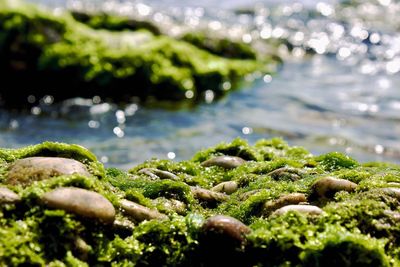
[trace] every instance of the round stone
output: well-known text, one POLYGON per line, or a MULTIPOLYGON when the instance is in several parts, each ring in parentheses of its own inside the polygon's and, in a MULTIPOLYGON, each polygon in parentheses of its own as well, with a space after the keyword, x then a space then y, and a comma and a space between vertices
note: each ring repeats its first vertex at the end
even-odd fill
POLYGON ((275 180, 280 181, 296 181, 302 178, 302 171, 298 169, 289 167, 282 167, 268 173, 269 176, 275 180))
POLYGON ((123 212, 132 217, 135 221, 140 222, 146 220, 151 220, 156 219, 160 220, 169 218, 167 216, 161 213, 156 210, 153 210, 134 202, 124 199, 120 201, 120 207, 122 208, 123 212))
POLYGON ((216 192, 206 189, 195 186, 191 186, 191 194, 192 192, 194 198, 204 201, 209 202, 222 202, 228 200, 229 197, 225 194, 224 193, 216 192))
POLYGON ((251 232, 250 228, 244 224, 240 221, 232 217, 221 215, 217 215, 209 218, 205 221, 202 227, 203 232, 207 234, 213 234, 222 235, 231 239, 242 242, 245 241, 245 236, 251 232))
POLYGON ((287 205, 277 210, 272 214, 277 215, 282 215, 290 211, 292 211, 304 214, 311 215, 319 215, 323 213, 323 210, 316 206, 310 205, 287 205))
POLYGON ((388 195, 393 197, 400 201, 400 188, 390 187, 388 188, 382 188, 382 191, 388 195))
POLYGON ((213 187, 211 190, 216 192, 220 192, 228 194, 231 194, 237 191, 238 190, 238 186, 237 182, 233 181, 226 181, 228 182, 223 182, 213 187))
POLYGON ((243 159, 239 157, 233 156, 217 156, 219 157, 215 157, 203 162, 201 165, 205 167, 218 166, 227 169, 232 169, 237 167, 245 163, 246 161, 243 159))
POLYGON ((98 193, 83 189, 79 188, 69 187, 62 187, 64 188, 59 188, 47 193, 42 196, 42 200, 45 205, 51 208, 59 209, 85 217, 90 218, 97 219, 105 223, 112 223, 115 218, 115 210, 111 202, 104 197, 98 193))
POLYGON ((307 202, 306 197, 304 194, 300 193, 292 193, 290 194, 284 195, 274 200, 268 201, 264 204, 263 211, 264 214, 267 214, 273 211, 288 205, 292 205, 307 202))
POLYGON ((16 193, 5 187, 0 187, 0 204, 11 204, 16 203, 22 200, 21 199, 16 193))
POLYGON ((161 170, 154 168, 144 168, 138 171, 140 172, 137 173, 142 173, 147 175, 154 179, 166 179, 175 180, 179 180, 179 177, 174 174, 170 172, 161 170))
POLYGON ((332 177, 325 177, 315 182, 312 186, 312 194, 311 198, 323 198, 321 199, 333 198, 336 192, 342 191, 353 192, 356 188, 357 186, 358 185, 350 181, 344 179, 340 179, 332 177))
POLYGON ((32 157, 28 158, 20 159, 16 161, 11 165, 7 174, 7 183, 14 185, 20 184, 21 185, 28 185, 35 181, 39 181, 62 175, 66 175, 79 174, 85 176, 89 176, 91 175, 86 168, 85 165, 80 162, 73 159, 64 158, 56 157, 32 157))

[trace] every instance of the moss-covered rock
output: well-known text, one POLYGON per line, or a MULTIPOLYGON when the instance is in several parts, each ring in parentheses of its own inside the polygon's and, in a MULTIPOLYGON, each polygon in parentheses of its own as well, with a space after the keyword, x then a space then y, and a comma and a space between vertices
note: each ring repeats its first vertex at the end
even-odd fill
POLYGON ((46 95, 53 95, 56 101, 71 97, 92 97, 96 95, 118 101, 128 101, 133 97, 138 97, 144 100, 156 99, 163 100, 186 100, 191 101, 204 98, 203 93, 207 90, 213 90, 218 97, 226 93, 223 84, 228 82, 234 87, 243 75, 256 71, 268 72, 268 64, 275 62, 269 58, 261 59, 248 58, 242 59, 235 59, 213 54, 199 46, 163 35, 154 35, 155 30, 148 31, 149 27, 141 26, 130 29, 125 28, 126 22, 123 17, 119 20, 111 16, 94 16, 78 21, 68 12, 56 15, 51 12, 17 1, 8 0, 0 2, 0 71, 3 78, 1 95, 6 105, 27 103, 26 98, 33 92, 39 97, 46 95))
POLYGON ((9 266, 35 265, 62 266, 246 266, 399 266, 400 228, 400 166, 394 164, 374 163, 362 164, 344 155, 336 153, 314 156, 302 148, 289 146, 281 139, 261 140, 252 146, 244 140, 237 139, 230 143, 223 143, 199 152, 190 160, 179 162, 164 160, 149 160, 133 168, 127 172, 113 168, 105 170, 93 154, 80 146, 48 142, 15 150, 0 149, 0 185, 2 192, 11 193, 18 201, 0 201, 0 265, 9 266), (79 174, 61 174, 23 185, 7 183, 7 176, 13 163, 21 159, 34 156, 61 157, 77 160, 83 164, 92 175, 87 176, 79 174), (97 210, 86 217, 84 206, 75 201, 53 205, 45 204, 47 195, 72 187, 100 198, 111 210, 115 208, 115 219, 105 222, 96 215, 97 210), (243 164, 231 169, 211 165, 206 167, 201 162, 221 155, 238 156, 247 160, 243 164), (316 194, 316 187, 327 177, 335 177, 328 181, 341 182, 328 194, 316 194), (235 189, 230 194, 212 191, 225 182, 235 182, 235 189), (197 196, 201 190, 223 196, 216 201, 207 201, 197 196), (282 170, 296 170, 296 179, 280 179, 282 170), (141 170, 146 169, 168 176, 149 175, 141 170), (79 208, 71 207, 70 203, 75 203, 79 208))

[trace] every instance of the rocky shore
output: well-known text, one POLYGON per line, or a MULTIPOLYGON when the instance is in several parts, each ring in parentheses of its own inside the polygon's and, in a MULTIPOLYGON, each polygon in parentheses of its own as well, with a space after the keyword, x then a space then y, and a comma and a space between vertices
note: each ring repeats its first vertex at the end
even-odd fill
POLYGON ((70 12, 70 11, 57 12, 40 8, 20 1, 7 0, 0 3, 0 70, 2 74, 1 103, 8 106, 14 105, 18 106, 29 105, 28 97, 34 93, 37 100, 46 95, 52 95, 57 102, 72 97, 89 97, 98 96, 118 102, 129 102, 134 98, 145 100, 193 101, 204 98, 205 91, 210 90, 217 96, 221 96, 236 86, 245 74, 250 74, 256 71, 263 73, 270 72, 273 64, 279 63, 280 58, 273 53, 261 55, 248 44, 227 39, 208 36, 201 32, 195 32, 178 37, 171 37, 162 33, 158 26, 146 21, 140 21, 130 18, 101 13, 70 12))
POLYGON ((104 167, 91 152, 81 146, 48 142, 19 149, 0 149, 0 266, 142 266, 399 266, 400 218, 400 166, 378 162, 362 164, 347 156, 336 152, 315 156, 300 147, 290 147, 281 139, 261 140, 252 146, 242 139, 236 139, 229 143, 223 143, 196 153, 192 159, 180 162, 152 159, 127 171, 104 167))

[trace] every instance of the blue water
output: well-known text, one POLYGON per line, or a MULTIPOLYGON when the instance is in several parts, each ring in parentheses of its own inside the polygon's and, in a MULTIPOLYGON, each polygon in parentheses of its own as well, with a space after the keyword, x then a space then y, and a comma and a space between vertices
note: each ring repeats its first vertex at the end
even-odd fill
MULTIPOLYGON (((330 151, 342 151, 362 162, 380 160, 400 163, 400 77, 399 48, 396 44, 399 35, 396 29, 387 24, 385 29, 379 28, 380 23, 374 20, 360 26, 348 18, 329 16, 316 20, 312 17, 300 16, 302 25, 290 28, 287 23, 292 17, 279 14, 270 25, 287 31, 288 38, 304 39, 292 53, 282 52, 288 58, 273 76, 261 74, 245 77, 247 81, 241 88, 215 102, 210 94, 208 100, 198 106, 174 110, 144 107, 136 103, 123 107, 101 101, 76 99, 59 104, 52 103, 51 98, 41 100, 41 105, 24 114, 2 110, 0 114, 0 147, 19 147, 48 140, 80 144, 91 150, 107 165, 126 169, 153 157, 177 160, 189 159, 197 150, 239 137, 246 138, 251 144, 261 138, 283 137, 289 144, 304 146, 316 155, 330 151), (304 49, 314 46, 318 53, 313 56, 303 56, 304 49), (314 43, 311 39, 320 40, 314 43), (342 35, 336 36, 342 30, 342 35)), ((254 6, 254 2, 238 0, 234 1, 201 1, 204 10, 211 9, 216 5, 227 12, 235 7, 254 6)), ((166 1, 152 0, 145 3, 153 9, 161 9, 162 5, 174 5, 181 9, 183 1, 166 1)), ((255 27, 251 19, 247 28, 260 29, 263 25, 255 27)), ((316 1, 305 1, 308 6, 314 6, 316 1)), ((188 1, 185 5, 199 5, 194 1, 188 1)), ((59 1, 58 5, 64 5, 66 1, 59 1)), ((361 10, 356 16, 363 18, 361 10)))

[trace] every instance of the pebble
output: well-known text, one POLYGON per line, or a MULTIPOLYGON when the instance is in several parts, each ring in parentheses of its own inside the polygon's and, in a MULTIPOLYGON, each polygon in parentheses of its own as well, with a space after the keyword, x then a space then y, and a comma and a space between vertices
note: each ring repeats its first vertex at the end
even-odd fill
POLYGON ((288 205, 293 205, 306 202, 307 200, 305 194, 299 193, 292 193, 285 195, 281 196, 277 199, 265 202, 263 209, 263 214, 268 214, 273 211, 281 208, 288 205))
POLYGON ((241 242, 245 241, 245 236, 251 232, 250 228, 244 224, 240 221, 234 218, 229 216, 220 215, 216 215, 207 219, 203 224, 202 229, 204 233, 210 233, 219 234, 241 242))
POLYGON ((17 203, 21 201, 21 198, 16 193, 9 189, 5 187, 0 187, 0 204, 12 204, 17 203))
POLYGON ((137 173, 142 173, 147 175, 154 179, 164 179, 179 180, 179 177, 176 175, 170 172, 161 170, 154 168, 144 168, 138 171, 140 172, 137 173))
POLYGON ((279 181, 286 180, 292 181, 296 181, 302 178, 302 173, 299 169, 287 167, 283 167, 278 169, 277 169, 268 173, 269 176, 275 180, 279 181))
POLYGON ((204 167, 218 166, 227 169, 232 169, 237 167, 245 163, 246 161, 243 159, 239 157, 233 156, 218 156, 205 161, 200 164, 204 167))
POLYGON ((319 215, 323 213, 323 210, 316 206, 310 205, 288 205, 281 208, 280 208, 273 213, 275 215, 282 215, 290 211, 293 211, 298 212, 304 214, 315 215, 319 215))
POLYGON ((344 179, 340 179, 332 177, 325 177, 315 182, 312 186, 312 197, 315 197, 324 199, 328 198, 332 198, 336 192, 342 191, 353 192, 356 188, 357 186, 358 185, 350 181, 344 179))
POLYGON ((91 176, 91 175, 86 168, 85 165, 80 162, 73 159, 64 158, 56 157, 31 157, 29 158, 19 159, 12 164, 7 174, 7 183, 14 185, 20 184, 21 185, 28 185, 36 181, 47 179, 57 176, 64 175, 79 174, 85 176, 91 176))
POLYGON ((400 183, 398 182, 388 182, 387 184, 388 186, 392 186, 399 187, 400 185, 400 183))
POLYGON ((123 218, 119 219, 115 219, 115 220, 113 223, 113 229, 117 230, 118 231, 124 231, 129 233, 130 234, 131 234, 135 227, 135 226, 130 220, 123 218))
POLYGON ((140 222, 144 221, 145 220, 151 220, 155 219, 160 220, 169 218, 167 216, 161 213, 156 210, 150 209, 146 207, 131 201, 124 199, 120 201, 120 207, 122 208, 123 212, 132 217, 135 221, 140 222))
POLYGON ((393 211, 389 210, 385 210, 384 213, 385 215, 389 217, 393 220, 397 222, 400 222, 400 213, 398 212, 393 211))
POLYGON ((228 198, 227 194, 216 192, 198 187, 196 187, 192 186, 191 189, 192 195, 193 193, 194 198, 209 202, 222 202, 227 200, 228 198))
POLYGON ((227 182, 223 182, 217 185, 212 188, 211 187, 211 191, 220 192, 228 194, 231 194, 237 191, 238 190, 238 186, 237 182, 233 181, 225 181, 227 182))
POLYGON ((80 260, 87 261, 89 256, 89 251, 90 253, 91 248, 81 237, 77 237, 74 241, 74 250, 76 251, 77 255, 77 256, 80 260))
POLYGON ((382 188, 382 191, 388 195, 394 197, 398 200, 400 201, 400 188, 382 188))
POLYGON ((52 208, 65 210, 65 211, 77 214, 78 215, 89 218, 97 219, 105 223, 113 223, 115 216, 115 210, 111 202, 104 197, 98 193, 90 191, 85 189, 70 187, 62 187, 47 193, 42 196, 42 200, 45 205, 52 208))

